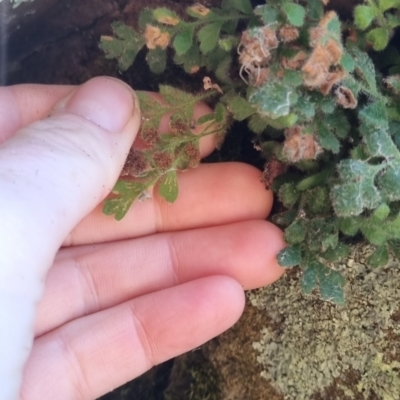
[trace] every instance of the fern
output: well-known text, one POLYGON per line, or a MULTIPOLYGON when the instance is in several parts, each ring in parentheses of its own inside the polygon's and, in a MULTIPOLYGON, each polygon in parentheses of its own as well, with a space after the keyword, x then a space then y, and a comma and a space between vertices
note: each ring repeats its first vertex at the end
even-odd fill
POLYGON ((289 245, 276 256, 279 263, 286 268, 298 266, 303 270, 301 285, 306 294, 318 289, 322 299, 339 304, 344 302, 344 279, 333 265, 349 253, 349 239, 361 238, 376 247, 369 259, 370 266, 375 268, 387 263, 390 254, 400 259, 400 149, 400 81, 399 74, 400 56, 398 51, 387 46, 400 22, 400 2, 396 0, 366 0, 354 8, 354 20, 343 24, 334 11, 325 11, 321 0, 272 0, 253 9, 249 0, 224 0, 219 8, 211 8, 198 4, 188 7, 184 17, 166 8, 143 10, 139 18, 139 32, 119 22, 112 24, 114 36, 103 36, 100 45, 108 58, 116 58, 121 71, 130 67, 139 51, 147 48, 147 60, 152 71, 159 73, 165 69, 168 48, 172 49, 173 60, 188 73, 214 76, 217 83, 207 83, 203 92, 190 94, 168 86, 160 86, 165 102, 157 103, 146 93, 139 94, 144 120, 141 134, 148 147, 141 151, 133 150, 123 174, 103 210, 119 219, 125 215, 133 201, 156 185, 161 196, 171 202, 178 197, 177 172, 197 165, 199 161, 199 139, 205 135, 216 134, 222 140, 231 120, 246 121, 250 130, 256 134, 260 150, 267 160, 263 176, 267 186, 275 191, 283 211, 272 216, 272 220, 285 230, 285 240, 289 245), (196 103, 214 95, 215 112, 193 122, 193 110, 196 103), (158 135, 158 127, 162 117, 167 113, 171 115, 171 134, 158 135), (191 128, 203 124, 202 135, 194 135, 191 128), (389 70, 389 75, 383 78, 378 70, 389 70))

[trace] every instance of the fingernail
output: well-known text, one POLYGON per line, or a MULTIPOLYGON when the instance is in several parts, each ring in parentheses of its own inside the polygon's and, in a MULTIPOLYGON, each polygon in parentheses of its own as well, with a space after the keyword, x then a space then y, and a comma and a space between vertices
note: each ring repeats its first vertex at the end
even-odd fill
POLYGON ((111 132, 119 132, 124 128, 134 113, 135 103, 133 90, 126 84, 116 79, 108 77, 97 77, 90 80, 78 88, 72 96, 66 103, 63 111, 78 115, 98 125, 104 129, 111 132))

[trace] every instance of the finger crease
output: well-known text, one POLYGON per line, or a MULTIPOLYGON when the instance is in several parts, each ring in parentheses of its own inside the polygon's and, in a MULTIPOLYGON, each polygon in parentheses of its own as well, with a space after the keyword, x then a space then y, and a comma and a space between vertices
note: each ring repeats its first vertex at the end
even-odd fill
POLYGON ((79 357, 78 356, 70 344, 69 338, 64 336, 61 332, 58 336, 58 341, 60 345, 61 353, 61 359, 66 361, 66 366, 67 376, 73 379, 69 379, 70 383, 70 386, 75 393, 71 398, 77 399, 81 399, 85 398, 84 393, 88 393, 90 388, 89 381, 84 369, 79 361, 79 357))
POLYGON ((179 272, 181 269, 181 263, 179 259, 177 248, 177 247, 173 238, 173 235, 168 235, 166 236, 167 240, 166 241, 168 249, 169 254, 170 266, 170 270, 172 271, 174 284, 175 285, 180 283, 180 276, 179 272))
POLYGON ((83 260, 83 258, 79 259, 79 257, 73 257, 73 266, 77 269, 78 273, 80 285, 82 289, 80 290, 82 303, 83 315, 86 315, 100 310, 100 302, 98 290, 97 286, 89 269, 87 265, 83 260), (91 298, 90 301, 85 297, 88 292, 91 298))
POLYGON ((131 311, 133 330, 137 332, 137 336, 139 340, 141 348, 143 349, 145 357, 149 364, 146 368, 146 371, 156 365, 153 348, 150 343, 150 336, 145 327, 145 325, 137 315, 134 305, 131 305, 131 311))

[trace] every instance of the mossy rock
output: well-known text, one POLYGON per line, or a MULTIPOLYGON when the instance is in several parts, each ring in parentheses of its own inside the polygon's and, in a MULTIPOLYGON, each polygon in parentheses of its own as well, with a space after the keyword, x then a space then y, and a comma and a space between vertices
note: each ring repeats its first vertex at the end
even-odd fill
MULTIPOLYGON (((366 259, 373 251, 372 247, 359 245, 353 249, 348 258, 338 267, 347 279, 346 302, 342 307, 323 301, 315 294, 307 296, 301 292, 299 282, 300 270, 292 270, 273 285, 259 290, 248 292, 249 303, 243 317, 232 329, 204 346, 201 350, 214 370, 218 371, 218 386, 221 394, 218 400, 268 399, 273 400, 400 400, 400 329, 398 324, 400 319, 400 270, 398 264, 390 261, 388 265, 379 269, 366 268, 366 259)), ((174 368, 178 368, 180 360, 176 360, 174 368)))

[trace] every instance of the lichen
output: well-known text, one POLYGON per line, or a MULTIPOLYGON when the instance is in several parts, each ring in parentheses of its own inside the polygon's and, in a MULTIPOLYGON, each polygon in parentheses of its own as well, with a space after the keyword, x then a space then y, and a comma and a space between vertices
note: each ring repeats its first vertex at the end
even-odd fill
POLYGON ((301 272, 294 271, 271 286, 249 293, 250 302, 256 307, 265 310, 274 323, 272 327, 266 327, 261 331, 261 340, 252 345, 259 353, 258 360, 265 368, 262 374, 283 393, 285 400, 295 400, 310 399, 314 394, 322 392, 337 378, 351 371, 357 371, 361 377, 354 391, 345 389, 346 397, 352 398, 361 396, 366 399, 375 394, 382 400, 400 400, 399 348, 391 345, 390 337, 400 337, 400 330, 396 316, 400 300, 400 267, 392 261, 385 267, 373 270, 365 267, 367 255, 373 251, 369 246, 355 248, 345 262, 336 267, 347 278, 345 306, 340 307, 320 300, 316 294, 307 296, 302 293, 297 282, 301 272))

